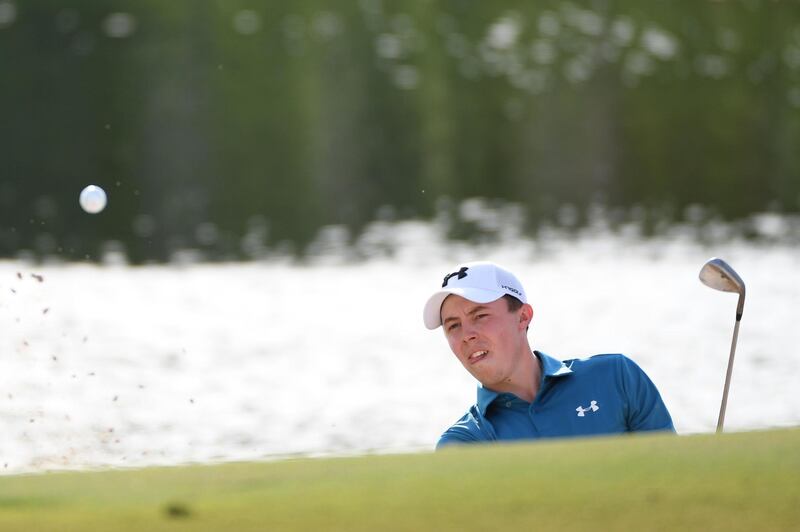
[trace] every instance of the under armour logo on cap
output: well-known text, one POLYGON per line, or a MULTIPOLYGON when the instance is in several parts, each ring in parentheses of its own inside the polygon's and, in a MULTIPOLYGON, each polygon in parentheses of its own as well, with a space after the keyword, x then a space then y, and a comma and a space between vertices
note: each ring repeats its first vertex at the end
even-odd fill
POLYGON ((458 280, 465 278, 467 275, 468 267, 462 267, 458 272, 454 272, 449 274, 445 276, 441 287, 447 287, 449 280, 456 275, 458 280))
POLYGON ((588 408, 583 408, 581 405, 576 408, 578 418, 579 417, 585 417, 585 412, 595 412, 601 408, 597 405, 597 401, 592 400, 588 408))

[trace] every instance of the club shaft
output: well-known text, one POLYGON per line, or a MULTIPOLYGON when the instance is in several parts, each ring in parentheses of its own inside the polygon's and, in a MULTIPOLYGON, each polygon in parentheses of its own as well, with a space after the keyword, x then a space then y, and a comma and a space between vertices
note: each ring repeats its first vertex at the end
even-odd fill
POLYGON ((735 326, 731 346, 725 382, 721 405, 716 432, 722 433, 727 404, 728 396, 732 374, 732 371, 739 329, 740 320, 736 319, 735 326))

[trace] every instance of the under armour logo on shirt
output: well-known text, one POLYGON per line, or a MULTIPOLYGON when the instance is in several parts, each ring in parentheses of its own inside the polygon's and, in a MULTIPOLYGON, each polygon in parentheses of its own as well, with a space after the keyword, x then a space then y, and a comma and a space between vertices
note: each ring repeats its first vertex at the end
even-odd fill
POLYGON ((585 417, 585 413, 590 411, 595 412, 601 408, 597 405, 597 401, 592 400, 588 408, 583 408, 581 405, 576 408, 578 418, 579 417, 585 417))
POLYGON ((468 267, 463 267, 457 272, 451 273, 445 276, 443 282, 442 287, 447 287, 449 280, 456 275, 458 280, 462 279, 467 276, 468 267))

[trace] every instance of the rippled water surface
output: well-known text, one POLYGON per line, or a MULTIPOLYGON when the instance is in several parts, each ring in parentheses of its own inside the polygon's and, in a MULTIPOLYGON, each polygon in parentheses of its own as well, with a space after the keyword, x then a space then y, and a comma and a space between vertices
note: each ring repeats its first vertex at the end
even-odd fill
POLYGON ((421 323, 423 301, 457 261, 491 258, 515 271, 526 286, 536 313, 530 333, 532 346, 562 359, 605 352, 624 352, 639 362, 658 385, 681 433, 714 431, 733 326, 736 296, 710 290, 697 281, 698 270, 709 256, 720 255, 736 267, 749 286, 725 427, 733 431, 800 424, 796 392, 800 383, 800 334, 796 325, 800 300, 800 253, 791 245, 736 242, 707 248, 679 235, 652 240, 601 233, 481 246, 441 243, 429 225, 409 223, 394 229, 394 255, 352 263, 334 249, 303 266, 287 260, 241 264, 146 266, 40 265, 0 261, 0 414, 4 435, 0 442, 4 472, 70 468, 147 465, 337 453, 396 452, 431 448, 441 432, 474 401, 475 383, 451 355, 440 331, 427 331, 421 323))

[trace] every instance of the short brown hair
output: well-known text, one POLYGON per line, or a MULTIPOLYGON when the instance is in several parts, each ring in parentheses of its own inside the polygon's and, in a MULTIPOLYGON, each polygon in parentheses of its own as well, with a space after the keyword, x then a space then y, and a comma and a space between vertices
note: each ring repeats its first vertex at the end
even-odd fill
MULTIPOLYGON (((513 296, 506 294, 501 298, 506 300, 509 313, 510 312, 514 312, 520 309, 523 305, 522 301, 513 296)), ((527 328, 526 326, 526 331, 529 330, 529 324, 527 328)))
POLYGON ((507 305, 509 312, 513 312, 521 308, 523 305, 522 301, 513 296, 506 294, 502 298, 506 300, 507 305))

